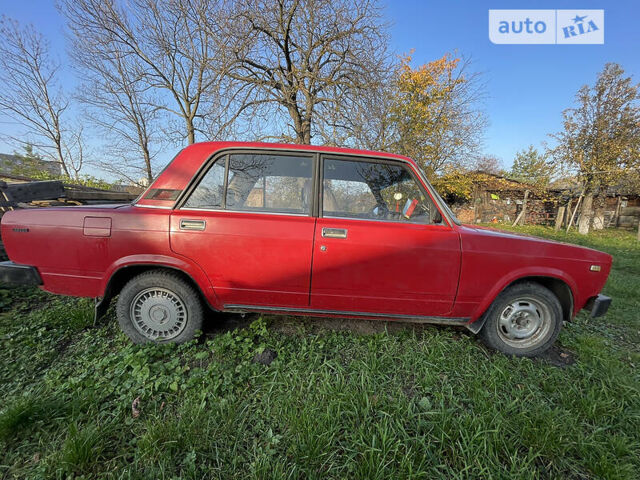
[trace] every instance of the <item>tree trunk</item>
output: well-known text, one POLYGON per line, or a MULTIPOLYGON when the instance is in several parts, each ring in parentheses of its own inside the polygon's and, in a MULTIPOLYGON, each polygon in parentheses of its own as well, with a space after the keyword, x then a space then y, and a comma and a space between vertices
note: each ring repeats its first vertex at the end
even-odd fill
POLYGON ((190 145, 194 143, 195 143, 195 130, 192 119, 187 118, 186 120, 186 124, 188 140, 188 144, 190 145))
POLYGON ((64 160, 64 156, 63 156, 61 143, 58 141, 56 141, 56 150, 58 157, 58 162, 59 162, 65 176, 69 178, 72 178, 71 174, 64 160))
POLYGON ((583 235, 588 234, 590 229, 593 213, 592 204, 593 206, 593 193, 589 192, 590 193, 585 194, 582 206, 580 218, 578 224, 578 232, 583 235))
POLYGON ((558 209, 555 221, 554 231, 558 231, 561 229, 563 222, 565 214, 565 206, 559 206, 558 209))

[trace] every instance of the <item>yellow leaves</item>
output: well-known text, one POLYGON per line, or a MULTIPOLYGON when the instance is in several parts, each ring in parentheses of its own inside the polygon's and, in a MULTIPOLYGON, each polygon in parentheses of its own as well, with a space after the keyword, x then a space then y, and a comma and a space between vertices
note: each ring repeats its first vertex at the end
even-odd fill
POLYGON ((411 67, 412 55, 408 54, 402 57, 396 73, 396 82, 398 89, 398 100, 402 100, 407 109, 413 109, 424 114, 433 109, 434 104, 448 97, 457 85, 466 82, 462 76, 457 77, 454 75, 460 59, 454 58, 450 54, 446 54, 441 58, 415 68, 411 67))
POLYGON ((453 202, 462 201, 462 202, 471 200, 473 190, 477 187, 491 192, 492 199, 495 194, 499 198, 501 193, 529 190, 538 198, 546 199, 545 190, 536 186, 481 172, 471 172, 459 169, 453 169, 433 180, 432 183, 438 192, 446 199, 453 202))
POLYGON ((435 188, 441 195, 449 200, 457 201, 458 200, 466 201, 470 199, 473 190, 474 180, 473 175, 470 174, 461 170, 454 170, 439 177, 432 182, 435 188))
MULTIPOLYGON (((427 158, 442 158, 442 152, 438 151, 442 139, 447 138, 447 134, 452 128, 451 101, 456 90, 467 81, 458 69, 460 59, 448 53, 440 58, 414 68, 412 64, 412 52, 400 58, 395 77, 395 90, 391 112, 392 119, 400 136, 398 152, 412 157, 424 166, 428 163, 427 158)), ((453 139, 454 145, 457 139, 453 139)))

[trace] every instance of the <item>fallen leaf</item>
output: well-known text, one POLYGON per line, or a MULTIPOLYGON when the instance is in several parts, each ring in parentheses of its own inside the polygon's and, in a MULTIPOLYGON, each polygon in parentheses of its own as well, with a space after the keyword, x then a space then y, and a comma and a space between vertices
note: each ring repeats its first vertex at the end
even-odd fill
POLYGON ((563 358, 567 358, 569 355, 566 353, 562 352, 561 354, 560 352, 560 357, 563 358))
POLYGON ((133 400, 131 408, 132 408, 132 414, 133 418, 138 418, 140 414, 140 397, 138 396, 133 400))

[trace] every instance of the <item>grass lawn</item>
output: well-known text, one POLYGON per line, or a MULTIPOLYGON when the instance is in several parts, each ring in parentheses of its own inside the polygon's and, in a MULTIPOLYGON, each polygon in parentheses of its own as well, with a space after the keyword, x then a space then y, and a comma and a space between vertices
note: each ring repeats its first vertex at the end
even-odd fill
POLYGON ((614 254, 613 270, 604 292, 615 299, 605 318, 591 319, 584 312, 561 332, 555 361, 510 358, 487 350, 472 335, 457 329, 364 322, 314 321, 270 316, 234 328, 214 328, 198 340, 182 346, 133 346, 119 331, 113 317, 93 328, 90 301, 53 297, 37 290, 1 287, 0 298, 0 479, 19 478, 363 478, 640 478, 640 247, 633 234, 607 230, 584 237, 532 226, 519 231, 586 245, 614 254), (277 357, 269 366, 251 361, 264 348, 277 352, 277 357))

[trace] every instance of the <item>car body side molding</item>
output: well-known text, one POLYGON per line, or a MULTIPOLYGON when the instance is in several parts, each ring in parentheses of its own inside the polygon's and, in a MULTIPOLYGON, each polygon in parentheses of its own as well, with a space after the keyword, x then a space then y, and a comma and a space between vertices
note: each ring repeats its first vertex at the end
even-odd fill
POLYGON ((421 316, 379 313, 330 310, 314 309, 307 309, 283 307, 277 307, 253 305, 247 305, 225 304, 223 310, 235 313, 258 312, 277 312, 296 313, 314 315, 331 315, 351 317, 361 317, 382 319, 386 318, 414 323, 421 323, 468 326, 470 318, 452 317, 421 316))

